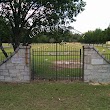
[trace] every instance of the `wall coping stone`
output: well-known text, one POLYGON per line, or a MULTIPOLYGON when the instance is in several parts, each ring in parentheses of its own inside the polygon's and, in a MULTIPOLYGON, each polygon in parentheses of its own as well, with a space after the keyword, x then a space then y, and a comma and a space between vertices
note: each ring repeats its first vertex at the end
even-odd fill
POLYGON ((19 50, 20 49, 30 49, 31 48, 30 44, 29 46, 25 46, 19 45, 21 46, 17 47, 15 51, 9 56, 4 60, 1 62, 0 61, 0 66, 12 58, 19 50))

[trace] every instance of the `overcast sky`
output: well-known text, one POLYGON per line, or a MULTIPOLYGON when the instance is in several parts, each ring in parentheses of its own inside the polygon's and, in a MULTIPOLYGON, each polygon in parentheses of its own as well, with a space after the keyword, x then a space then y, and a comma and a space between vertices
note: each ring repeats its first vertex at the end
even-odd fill
POLYGON ((77 16, 76 20, 77 21, 73 23, 72 26, 76 29, 83 33, 83 32, 87 32, 89 30, 96 30, 94 29, 99 28, 103 30, 104 29, 108 27, 110 23, 110 0, 83 0, 86 2, 86 6, 84 11, 80 14, 77 16))

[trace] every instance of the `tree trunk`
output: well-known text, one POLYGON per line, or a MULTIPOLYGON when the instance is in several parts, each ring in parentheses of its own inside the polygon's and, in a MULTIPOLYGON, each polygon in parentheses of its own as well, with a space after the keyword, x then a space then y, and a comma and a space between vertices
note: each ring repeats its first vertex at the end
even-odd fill
POLYGON ((13 45, 13 50, 15 51, 18 46, 19 48, 20 42, 20 34, 16 33, 15 35, 14 33, 14 36, 11 41, 12 47, 13 45))
POLYGON ((18 46, 19 47, 20 44, 18 43, 12 43, 13 48, 14 52, 18 46))

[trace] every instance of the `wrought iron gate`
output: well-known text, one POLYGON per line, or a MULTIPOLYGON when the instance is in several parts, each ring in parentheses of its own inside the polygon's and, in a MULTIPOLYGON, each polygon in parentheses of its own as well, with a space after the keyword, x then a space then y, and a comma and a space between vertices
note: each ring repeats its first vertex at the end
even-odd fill
POLYGON ((72 44, 61 44, 57 43, 51 44, 46 43, 48 44, 35 44, 35 49, 32 49, 32 79, 40 79, 45 80, 43 79, 54 80, 83 80, 83 49, 76 48, 72 47, 72 44))

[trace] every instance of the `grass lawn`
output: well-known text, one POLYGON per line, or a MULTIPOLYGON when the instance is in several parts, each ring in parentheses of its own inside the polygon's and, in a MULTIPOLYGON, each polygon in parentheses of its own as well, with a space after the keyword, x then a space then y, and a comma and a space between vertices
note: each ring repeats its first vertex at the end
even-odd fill
MULTIPOLYGON (((11 47, 7 47, 9 48, 5 48, 5 50, 9 56, 12 52, 13 54, 13 48, 11 47)), ((5 58, 6 60, 6 58, 0 49, 0 61, 3 61, 5 58)))
POLYGON ((99 46, 95 46, 95 47, 100 53, 104 54, 105 53, 109 53, 110 55, 110 49, 109 49, 106 47, 99 46), (103 51, 104 50, 106 51, 103 51))
POLYGON ((38 83, 22 84, 0 84, 0 110, 110 110, 110 85, 105 86, 105 85, 96 86, 85 84, 87 83, 78 83, 68 82, 70 83, 62 82, 36 82, 38 83))

